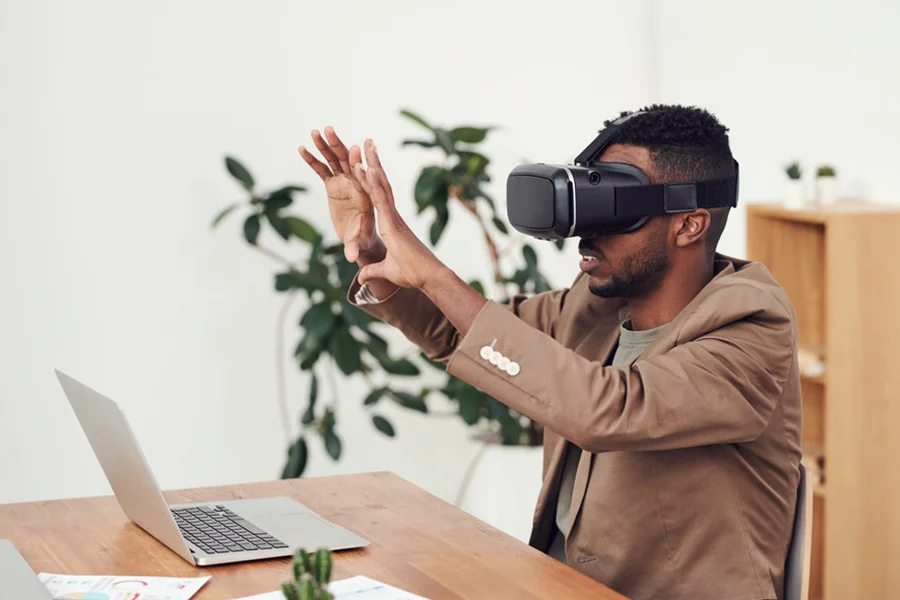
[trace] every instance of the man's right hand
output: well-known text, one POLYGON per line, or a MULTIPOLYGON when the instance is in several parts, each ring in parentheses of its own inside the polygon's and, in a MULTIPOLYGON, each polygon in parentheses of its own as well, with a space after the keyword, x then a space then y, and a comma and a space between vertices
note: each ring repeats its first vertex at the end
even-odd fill
POLYGON ((328 164, 321 162, 304 146, 299 146, 299 152, 302 157, 325 183, 331 218, 339 240, 344 244, 345 257, 351 263, 359 261, 363 264, 377 262, 383 258, 384 249, 375 231, 375 216, 372 201, 354 175, 354 167, 361 162, 360 152, 356 147, 350 152, 331 127, 326 127, 324 139, 317 129, 312 132, 313 142, 328 164))

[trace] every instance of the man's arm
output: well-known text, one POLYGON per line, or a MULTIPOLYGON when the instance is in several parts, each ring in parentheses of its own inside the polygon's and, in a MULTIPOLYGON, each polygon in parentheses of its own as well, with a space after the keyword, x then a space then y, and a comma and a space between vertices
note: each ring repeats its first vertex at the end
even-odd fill
POLYGON ((750 441, 760 436, 780 400, 793 363, 794 339, 791 317, 775 299, 756 288, 728 292, 733 315, 728 322, 695 340, 677 346, 666 353, 638 360, 632 367, 609 367, 578 355, 554 340, 520 322, 515 317, 491 302, 482 310, 449 362, 448 372, 476 386, 513 409, 541 423, 582 448, 595 453, 614 450, 648 451, 750 441), (520 364, 520 372, 513 377, 482 358, 479 349, 497 339, 496 350, 520 364))

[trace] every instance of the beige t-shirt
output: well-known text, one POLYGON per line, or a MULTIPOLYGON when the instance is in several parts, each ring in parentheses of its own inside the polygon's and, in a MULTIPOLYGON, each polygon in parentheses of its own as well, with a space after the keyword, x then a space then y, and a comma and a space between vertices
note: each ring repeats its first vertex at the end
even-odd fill
MULTIPOLYGON (((549 555, 561 561, 566 563, 566 553, 565 542, 571 525, 569 516, 574 485, 578 463, 582 453, 581 449, 570 442, 566 442, 564 466, 557 503, 556 520, 557 529, 549 551, 549 555)), ((611 366, 623 366, 632 364, 656 336, 664 326, 636 332, 626 327, 630 324, 626 324, 621 327, 617 348, 611 362, 611 366)))

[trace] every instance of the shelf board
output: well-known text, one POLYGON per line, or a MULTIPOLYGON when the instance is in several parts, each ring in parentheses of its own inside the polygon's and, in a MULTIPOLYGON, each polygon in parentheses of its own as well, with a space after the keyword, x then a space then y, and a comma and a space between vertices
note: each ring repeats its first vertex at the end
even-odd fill
POLYGON ((801 373, 801 377, 803 381, 820 385, 826 385, 826 375, 815 375, 817 376, 806 375, 801 373))
POLYGON ((841 215, 877 214, 882 213, 895 213, 900 212, 900 207, 887 204, 869 202, 853 199, 843 199, 833 206, 825 207, 809 207, 802 209, 789 209, 777 202, 754 202, 748 204, 748 212, 753 215, 791 221, 819 224, 826 224, 831 217, 841 215))

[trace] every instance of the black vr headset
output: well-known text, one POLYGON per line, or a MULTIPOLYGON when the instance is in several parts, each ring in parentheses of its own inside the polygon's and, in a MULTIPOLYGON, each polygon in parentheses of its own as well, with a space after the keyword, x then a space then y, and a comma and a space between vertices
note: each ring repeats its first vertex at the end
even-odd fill
POLYGON ((539 239, 553 239, 634 232, 653 216, 692 211, 698 208, 736 207, 738 197, 738 164, 735 160, 735 176, 727 179, 671 184, 653 184, 642 170, 630 164, 598 162, 597 158, 612 143, 619 126, 626 121, 646 113, 636 112, 612 122, 576 158, 573 165, 551 165, 542 163, 521 165, 512 170, 507 181, 507 208, 509 221, 516 230, 539 239))

